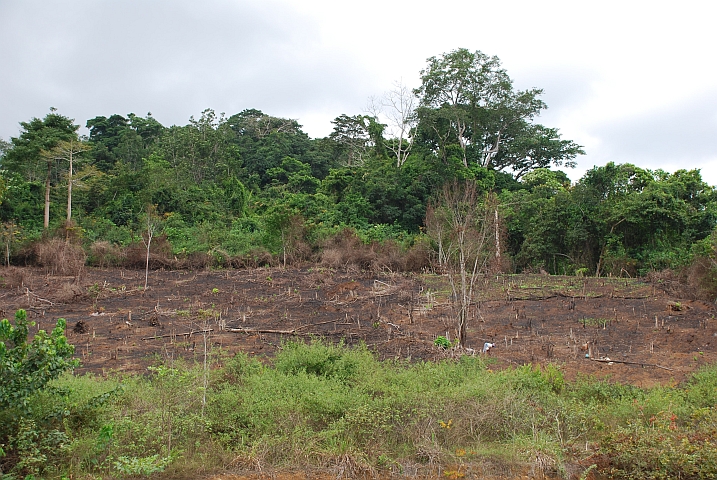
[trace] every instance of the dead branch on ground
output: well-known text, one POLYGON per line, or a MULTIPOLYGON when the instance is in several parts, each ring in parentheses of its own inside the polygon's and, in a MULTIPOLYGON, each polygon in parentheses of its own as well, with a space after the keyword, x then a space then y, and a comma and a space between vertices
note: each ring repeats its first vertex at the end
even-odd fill
POLYGON ((616 363, 632 365, 638 365, 644 367, 648 366, 649 367, 654 367, 659 368, 670 371, 674 369, 656 364, 654 364, 639 362, 624 361, 608 359, 598 359, 592 358, 589 360, 604 363, 616 363))

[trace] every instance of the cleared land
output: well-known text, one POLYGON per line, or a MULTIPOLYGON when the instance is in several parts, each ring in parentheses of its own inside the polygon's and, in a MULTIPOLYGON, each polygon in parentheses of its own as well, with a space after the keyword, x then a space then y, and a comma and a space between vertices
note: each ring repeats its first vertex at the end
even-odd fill
MULTIPOLYGON (((82 363, 81 372, 105 373, 109 371, 145 372, 148 365, 181 357, 202 361, 206 349, 215 361, 217 352, 242 352, 270 358, 285 339, 318 336, 351 344, 363 341, 382 358, 433 360, 457 354, 434 346, 436 336, 455 337, 447 278, 437 275, 378 274, 355 271, 336 271, 323 268, 198 271, 151 271, 148 291, 143 291, 144 271, 117 269, 85 269, 79 278, 53 276, 42 270, 14 268, 0 269, 0 315, 10 317, 16 308, 25 308, 39 329, 50 329, 58 317, 67 318, 67 335, 82 363)), ((581 375, 593 375, 643 387, 681 381, 702 365, 717 362, 717 309, 710 303, 680 297, 667 283, 620 278, 587 278, 532 275, 500 275, 483 278, 468 330, 468 346, 478 354, 485 341, 497 344, 490 353, 499 369, 514 365, 551 363, 559 365, 568 379, 581 375)))

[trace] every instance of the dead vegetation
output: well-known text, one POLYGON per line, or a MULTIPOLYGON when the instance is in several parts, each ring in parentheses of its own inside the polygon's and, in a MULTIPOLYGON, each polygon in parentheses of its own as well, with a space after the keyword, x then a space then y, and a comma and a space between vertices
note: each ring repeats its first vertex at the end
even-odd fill
POLYGON ((48 274, 79 277, 86 263, 87 257, 82 247, 78 245, 55 238, 50 238, 34 244, 34 255, 38 266, 43 267, 48 274))
POLYGON ((7 289, 21 287, 25 285, 25 279, 28 271, 22 267, 7 267, 0 269, 0 288, 5 288, 7 289))
POLYGON ((368 244, 363 243, 355 232, 350 229, 345 229, 338 234, 326 241, 320 256, 320 263, 325 267, 340 269, 355 268, 361 270, 374 272, 389 271, 398 271, 417 272, 430 267, 429 246, 423 242, 418 242, 404 252, 399 244, 392 240, 388 240, 384 242, 372 242, 368 244))
POLYGON ((717 302, 717 265, 714 265, 712 260, 708 258, 696 258, 691 265, 679 271, 671 270, 655 271, 651 272, 647 275, 646 279, 668 293, 678 297, 690 299, 698 299, 714 303, 717 302))

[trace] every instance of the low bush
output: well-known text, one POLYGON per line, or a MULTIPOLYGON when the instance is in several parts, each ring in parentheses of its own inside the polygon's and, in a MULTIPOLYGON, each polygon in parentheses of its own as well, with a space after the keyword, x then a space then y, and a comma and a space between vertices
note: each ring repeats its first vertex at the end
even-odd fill
POLYGON ((366 270, 370 269, 376 258, 375 252, 372 251, 369 245, 364 244, 354 230, 346 227, 334 236, 328 239, 322 249, 321 258, 321 263, 327 267, 336 268, 343 268, 350 266, 366 270))
POLYGON ((407 249, 404 259, 404 270, 410 272, 420 272, 430 267, 431 265, 431 255, 432 249, 428 239, 424 237, 417 237, 416 241, 407 249))
POLYGON ((53 274, 79 276, 85 265, 87 257, 82 247, 78 245, 55 238, 50 238, 35 243, 33 247, 37 265, 46 269, 49 273, 53 274))
POLYGON ((695 297, 713 303, 717 301, 717 260, 714 256, 701 256, 695 257, 691 265, 685 269, 684 278, 683 282, 692 287, 695 292, 695 297))
POLYGON ((120 247, 107 241, 95 241, 90 245, 88 263, 93 266, 101 268, 118 266, 122 264, 124 260, 125 254, 124 250, 120 247))
POLYGON ((231 263, 234 268, 256 268, 268 266, 274 266, 278 265, 277 259, 271 255, 271 253, 266 249, 262 247, 257 247, 250 249, 247 253, 232 258, 231 263))
POLYGON ((315 340, 310 344, 299 342, 289 342, 284 344, 281 351, 276 355, 275 366, 278 372, 290 375, 304 373, 321 377, 334 378, 344 382, 352 379, 362 368, 366 368, 374 362, 373 356, 363 347, 350 349, 344 347, 343 342, 336 345, 319 340, 315 340))
POLYGON ((638 416, 635 420, 619 426, 600 441, 601 452, 608 460, 607 468, 602 469, 612 478, 626 479, 717 478, 717 412, 714 407, 695 410, 687 417, 681 416, 668 409, 657 412, 649 416, 638 416))

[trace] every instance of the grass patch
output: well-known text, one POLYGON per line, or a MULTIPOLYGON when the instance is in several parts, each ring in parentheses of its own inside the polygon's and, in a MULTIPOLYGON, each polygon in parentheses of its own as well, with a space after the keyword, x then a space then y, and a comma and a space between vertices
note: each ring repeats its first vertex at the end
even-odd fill
MULTIPOLYGON (((378 361, 365 347, 348 347, 315 340, 309 343, 285 343, 272 364, 264 364, 242 353, 232 358, 211 357, 220 363, 206 373, 199 364, 159 364, 144 375, 108 378, 65 376, 33 399, 35 422, 53 417, 54 427, 68 438, 65 445, 46 458, 42 475, 47 478, 132 477, 137 475, 156 474, 187 478, 229 468, 261 470, 267 468, 326 469, 343 476, 412 471, 427 475, 440 469, 475 468, 482 464, 529 466, 557 473, 566 471, 570 465, 596 465, 599 472, 617 478, 713 478, 717 473, 717 367, 704 368, 683 386, 644 389, 587 378, 567 383, 558 368, 524 366, 502 371, 491 371, 480 357, 465 356, 453 361, 429 362, 378 361)), ((9 463, 12 453, 8 451, 1 470, 22 479, 23 469, 9 463)))

